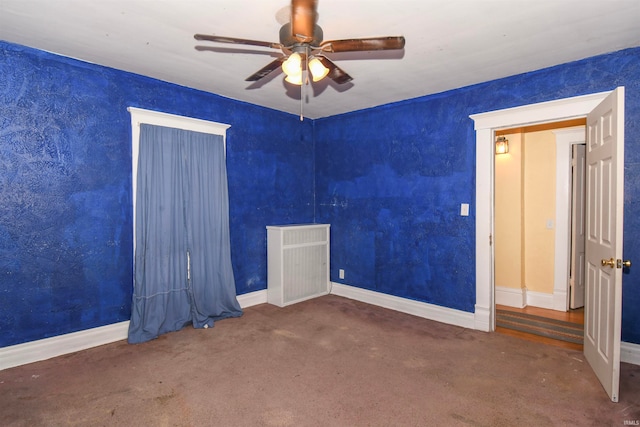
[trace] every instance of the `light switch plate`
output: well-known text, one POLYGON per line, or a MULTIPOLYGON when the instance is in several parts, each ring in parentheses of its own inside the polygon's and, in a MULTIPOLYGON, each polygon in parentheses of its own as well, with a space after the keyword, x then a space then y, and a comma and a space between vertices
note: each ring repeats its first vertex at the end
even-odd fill
POLYGON ((463 216, 469 216, 469 204, 467 203, 463 203, 461 204, 460 215, 463 216))

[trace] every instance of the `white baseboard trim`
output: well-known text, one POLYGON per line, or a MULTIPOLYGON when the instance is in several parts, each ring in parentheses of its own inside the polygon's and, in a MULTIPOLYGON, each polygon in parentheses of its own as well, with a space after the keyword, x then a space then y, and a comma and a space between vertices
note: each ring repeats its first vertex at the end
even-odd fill
POLYGON ((267 303, 267 290, 254 291, 250 293, 239 295, 238 294, 237 299, 241 307, 241 308, 245 308, 260 304, 267 303))
MULTIPOLYGON (((0 349, 0 370, 44 360, 63 355, 114 342, 127 339, 128 335, 129 321, 117 323, 67 334, 6 347, 0 349)), ((267 291, 263 290, 237 296, 240 307, 245 308, 267 302, 267 291)))
POLYGON ((524 289, 520 288, 511 288, 499 286, 495 286, 495 304, 518 308, 522 308, 526 306, 526 293, 524 289))
MULTIPOLYGON (((448 324, 484 331, 489 331, 488 326, 488 322, 482 322, 483 318, 489 316, 480 312, 480 319, 474 319, 474 314, 430 304, 407 299, 338 283, 332 282, 330 293, 336 295, 387 308, 448 324)), ((621 362, 640 365, 640 344, 621 342, 621 362)))
POLYGON ((336 295, 387 308, 424 318, 440 322, 472 329, 475 329, 475 323, 474 314, 467 312, 426 303, 372 291, 338 283, 332 282, 330 293, 336 295))
POLYGON ((526 305, 547 309, 554 310, 554 295, 550 293, 545 293, 526 290, 526 305))
POLYGON ((557 291, 552 294, 532 291, 526 289, 495 286, 495 300, 496 304, 502 305, 510 307, 521 308, 528 306, 561 311, 566 311, 566 292, 557 291))
MULTIPOLYGON (((0 370, 27 364, 126 339, 128 334, 129 321, 117 323, 63 335, 6 347, 0 349, 0 370)), ((340 296, 418 316, 432 320, 467 328, 488 331, 486 327, 478 325, 473 313, 466 312, 371 291, 337 283, 332 283, 331 293, 340 296)), ((621 362, 640 365, 640 344, 621 342, 621 362)), ((267 303, 267 290, 263 290, 240 295, 236 298, 242 308, 267 303)))
POLYGON ((623 362, 638 365, 640 365, 640 344, 636 344, 625 342, 621 342, 620 353, 621 362, 623 362))
POLYGON ((474 328, 479 331, 490 332, 493 330, 493 322, 491 322, 491 309, 476 304, 474 308, 474 328))
POLYGON ((76 332, 15 345, 7 347, 0 348, 0 370, 40 361, 94 347, 125 339, 127 338, 129 325, 129 321, 126 321, 76 332))
POLYGON ((552 295, 553 301, 553 305, 552 309, 557 311, 561 311, 565 312, 569 309, 568 304, 568 298, 566 290, 554 290, 553 297, 552 295))

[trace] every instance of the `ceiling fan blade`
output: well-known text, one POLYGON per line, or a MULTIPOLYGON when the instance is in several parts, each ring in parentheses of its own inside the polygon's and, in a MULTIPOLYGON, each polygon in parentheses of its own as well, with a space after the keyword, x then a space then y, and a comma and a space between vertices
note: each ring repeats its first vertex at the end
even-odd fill
POLYGON ((208 41, 221 43, 236 44, 259 46, 277 49, 281 49, 283 46, 279 43, 268 42, 237 38, 217 36, 211 35, 199 34, 195 34, 194 37, 197 40, 204 41, 208 41))
POLYGON ((396 50, 403 49, 405 44, 405 38, 402 36, 395 36, 393 37, 378 37, 370 38, 350 39, 326 41, 320 44, 320 46, 323 51, 330 52, 341 52, 364 51, 389 50, 396 50))
POLYGON ((328 77, 338 84, 344 84, 350 82, 353 78, 332 62, 329 58, 322 56, 318 56, 318 58, 325 67, 329 69, 328 77))
POLYGON ((268 51, 256 49, 227 47, 207 46, 195 45, 194 49, 198 51, 204 52, 206 51, 220 53, 243 54, 255 54, 276 57, 280 56, 282 54, 280 52, 268 51))
POLYGON ((257 81, 265 77, 277 69, 281 67, 282 64, 286 58, 286 56, 281 56, 283 57, 278 58, 267 65, 252 75, 245 79, 245 81, 257 81))
POLYGON ((292 0, 291 5, 291 24, 292 36, 302 43, 309 42, 313 40, 315 24, 317 20, 317 0, 292 0))

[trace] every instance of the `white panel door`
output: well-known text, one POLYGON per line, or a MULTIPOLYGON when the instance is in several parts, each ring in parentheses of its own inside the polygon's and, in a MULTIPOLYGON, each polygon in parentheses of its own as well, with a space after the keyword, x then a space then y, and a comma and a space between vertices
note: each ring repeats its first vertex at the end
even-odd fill
POLYGON ((621 328, 622 270, 623 189, 624 155, 624 88, 620 87, 607 96, 587 117, 586 174, 586 283, 585 310, 584 354, 612 401, 618 402, 621 328))

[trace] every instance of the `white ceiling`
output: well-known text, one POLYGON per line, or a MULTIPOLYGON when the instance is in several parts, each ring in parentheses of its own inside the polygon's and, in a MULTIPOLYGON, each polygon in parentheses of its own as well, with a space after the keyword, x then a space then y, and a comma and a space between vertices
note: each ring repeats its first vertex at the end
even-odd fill
MULTIPOLYGON (((304 104, 304 117, 319 118, 435 93, 640 45, 640 0, 321 0, 318 7, 319 19, 326 40, 380 36, 406 36, 405 51, 371 52, 327 55, 355 79, 349 84, 339 86, 325 79, 308 89, 308 99, 304 104)), ((227 97, 295 114, 300 113, 300 91, 283 82, 283 75, 279 70, 256 83, 245 82, 246 78, 273 60, 279 52, 271 49, 247 46, 246 50, 257 54, 240 53, 241 46, 196 42, 192 34, 202 33, 274 42, 278 42, 278 29, 288 18, 288 1, 282 0, 0 0, 0 39, 218 94, 227 97), (195 45, 207 45, 232 51, 195 51, 195 45)))

